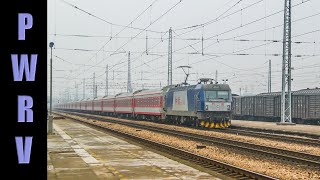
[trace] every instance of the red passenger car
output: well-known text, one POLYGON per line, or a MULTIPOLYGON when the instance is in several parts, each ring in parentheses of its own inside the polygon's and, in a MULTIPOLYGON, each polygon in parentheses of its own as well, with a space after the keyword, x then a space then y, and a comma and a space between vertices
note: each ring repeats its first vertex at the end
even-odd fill
POLYGON ((161 117, 162 108, 163 102, 162 93, 161 89, 157 90, 144 90, 138 91, 134 93, 134 113, 137 118, 145 119, 148 118, 155 119, 153 118, 160 119, 161 117))

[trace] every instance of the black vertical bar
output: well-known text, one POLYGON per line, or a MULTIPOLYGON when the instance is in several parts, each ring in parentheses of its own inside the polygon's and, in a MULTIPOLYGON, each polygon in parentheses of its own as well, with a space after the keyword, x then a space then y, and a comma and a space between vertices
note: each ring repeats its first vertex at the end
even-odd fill
POLYGON ((0 138, 1 142, 0 151, 2 165, 0 169, 0 173, 3 179, 47 179, 47 100, 47 48, 49 48, 47 40, 47 1, 29 1, 11 0, 2 3, 2 9, 0 12, 1 22, 0 65, 1 99, 2 104, 1 113, 0 138), (38 54, 37 61, 35 79, 34 81, 26 81, 25 75, 22 81, 14 81, 11 58, 11 54, 17 54, 20 60, 20 54, 28 54, 29 64, 31 59, 31 54, 38 54), (18 122, 18 96, 24 95, 32 97, 33 101, 33 122, 18 122), (23 164, 18 164, 18 158, 15 137, 20 137, 32 136, 32 142, 30 159, 29 163, 23 164), (28 13, 32 15, 33 23, 31 29, 27 29, 25 35, 25 40, 18 40, 18 13, 28 13))

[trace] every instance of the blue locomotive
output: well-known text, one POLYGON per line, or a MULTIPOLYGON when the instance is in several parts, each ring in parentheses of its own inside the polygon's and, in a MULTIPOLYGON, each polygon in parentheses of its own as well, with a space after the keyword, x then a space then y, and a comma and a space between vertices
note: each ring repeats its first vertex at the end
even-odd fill
POLYGON ((164 96, 163 112, 165 115, 165 120, 177 124, 184 124, 194 126, 200 126, 208 128, 222 128, 227 127, 231 125, 231 106, 232 96, 230 87, 226 84, 216 84, 212 82, 212 79, 202 78, 197 85, 186 85, 188 86, 179 85, 165 89, 164 96))

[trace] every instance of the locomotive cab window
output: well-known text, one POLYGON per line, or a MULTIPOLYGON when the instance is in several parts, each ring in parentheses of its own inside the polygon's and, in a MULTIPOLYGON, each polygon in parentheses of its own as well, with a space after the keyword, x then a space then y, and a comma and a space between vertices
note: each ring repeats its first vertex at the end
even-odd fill
POLYGON ((229 92, 227 91, 205 91, 205 98, 208 102, 209 101, 216 99, 221 99, 228 100, 229 98, 229 92))
POLYGON ((225 99, 225 100, 229 99, 229 92, 227 91, 217 91, 217 98, 225 99))
POLYGON ((216 99, 217 97, 217 91, 206 91, 205 94, 205 99, 207 100, 216 99))

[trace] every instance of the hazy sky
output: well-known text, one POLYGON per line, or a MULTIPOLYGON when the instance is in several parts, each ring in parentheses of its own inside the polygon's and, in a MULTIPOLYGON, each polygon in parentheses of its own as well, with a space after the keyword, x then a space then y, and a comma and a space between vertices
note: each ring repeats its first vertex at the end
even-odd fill
MULTIPOLYGON (((65 98, 68 91, 71 99, 75 98, 77 83, 79 99, 83 97, 83 79, 85 79, 85 90, 86 98, 92 97, 93 72, 95 73, 98 90, 98 96, 103 96, 105 92, 106 77, 105 73, 107 63, 109 67, 109 94, 113 94, 126 91, 127 81, 127 68, 128 52, 131 52, 132 85, 134 90, 145 88, 158 88, 167 84, 168 38, 168 30, 172 26, 173 46, 173 84, 182 82, 184 78, 183 70, 176 67, 183 65, 191 65, 189 80, 189 84, 194 84, 198 78, 205 77, 215 78, 215 73, 218 69, 218 80, 227 79, 233 92, 239 94, 241 88, 243 93, 258 93, 267 91, 268 60, 272 60, 272 91, 280 91, 281 87, 282 40, 283 36, 283 12, 284 0, 198 0, 126 0, 48 0, 48 42, 52 41, 56 44, 53 53, 53 92, 55 98, 65 98), (83 11, 93 14, 92 17, 83 11), (127 25, 134 28, 125 28, 127 25), (202 36, 204 40, 202 48, 202 36)), ((292 0, 292 66, 293 90, 308 88, 320 87, 320 0, 292 0)))

